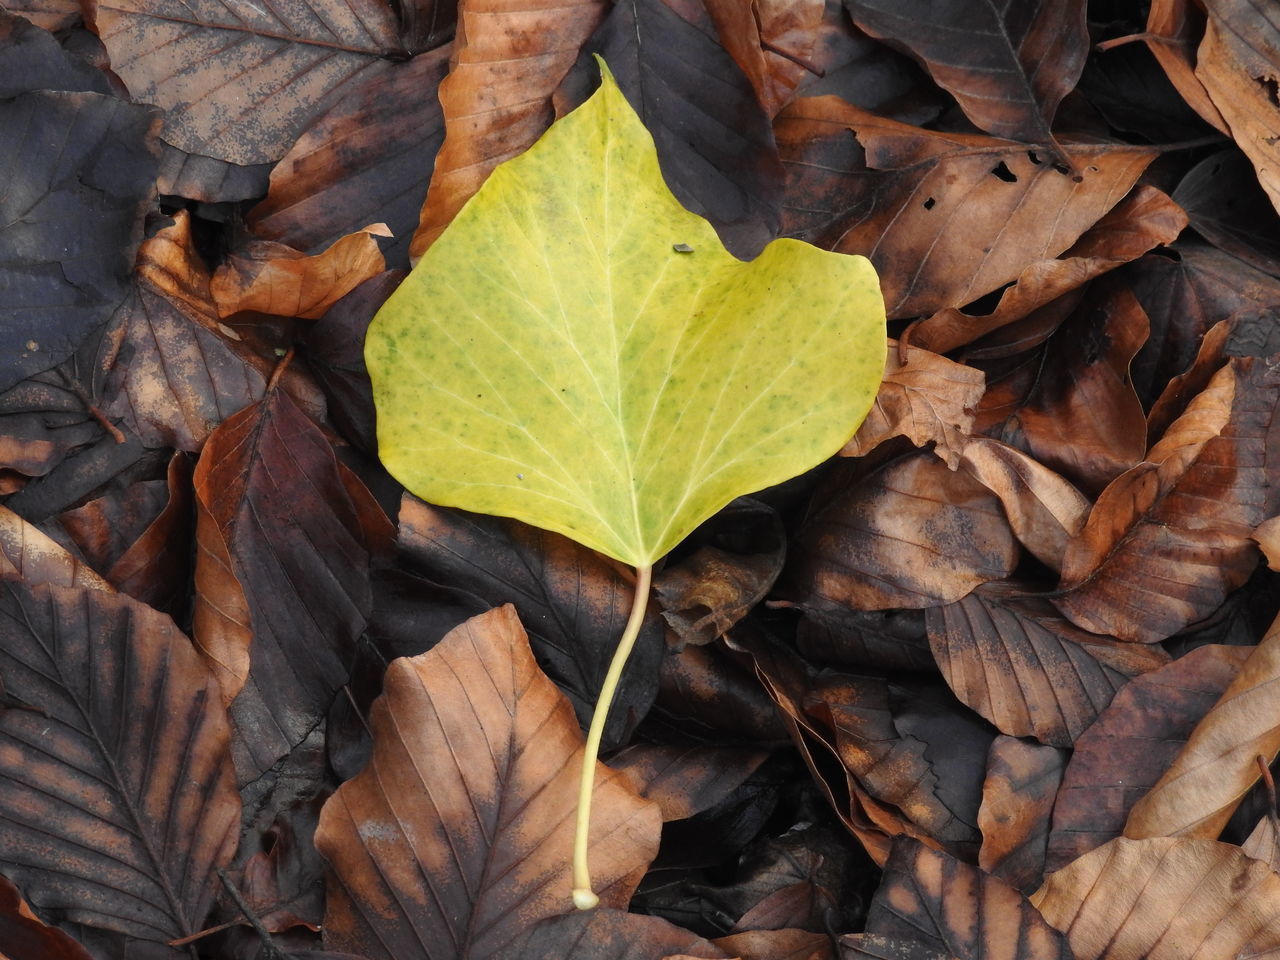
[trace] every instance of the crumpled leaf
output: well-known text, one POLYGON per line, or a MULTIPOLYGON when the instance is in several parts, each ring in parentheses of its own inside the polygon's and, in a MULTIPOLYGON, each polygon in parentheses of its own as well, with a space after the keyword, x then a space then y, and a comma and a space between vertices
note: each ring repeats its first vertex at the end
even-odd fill
POLYGON ((923 451, 893 461, 858 482, 838 487, 808 518, 787 577, 787 597, 803 605, 813 596, 864 610, 929 607, 958 600, 982 582, 1003 579, 1013 573, 1019 550, 999 499, 988 488, 964 471, 953 471, 931 454, 923 451))
POLYGON ((1048 601, 1006 584, 984 584, 956 603, 927 610, 930 641, 939 669, 958 698, 1010 736, 1033 737, 1046 744, 1068 748, 1098 717, 1118 691, 1132 678, 1169 662, 1162 650, 1137 647, 1085 632, 1061 617, 1048 601))
POLYGON ((413 258, 420 258, 499 163, 524 152, 546 129, 553 117, 551 95, 576 59, 581 46, 606 13, 602 0, 571 0, 549 4, 533 0, 459 0, 458 23, 448 75, 438 88, 445 132, 410 248, 413 258))
POLYGON ((1273 206, 1280 210, 1280 176, 1277 172, 1280 154, 1275 145, 1280 138, 1280 118, 1276 112, 1275 87, 1280 70, 1280 25, 1270 12, 1262 12, 1248 0, 1206 0, 1204 6, 1208 14, 1204 35, 1196 54, 1196 74, 1229 127, 1234 141, 1252 162, 1260 184, 1269 196, 1273 206))
POLYGON ((955 470, 959 464, 959 456, 974 420, 973 412, 984 394, 985 377, 982 371, 953 361, 924 349, 889 340, 884 375, 873 406, 855 435, 840 451, 841 456, 864 456, 881 443, 897 436, 906 436, 917 448, 933 441, 935 451, 955 470))
POLYGON ((1213 644, 1197 649, 1167 665, 1136 678, 1122 688, 1094 724, 1077 739, 1056 800, 1047 852, 1047 869, 1056 870, 1121 834, 1130 809, 1163 775, 1198 722, 1234 678, 1251 649, 1213 644))
POLYGON ((6 641, 0 652, 0 670, 8 705, 0 714, 0 813, 7 826, 0 836, 0 864, 37 910, 161 943, 200 931, 220 885, 214 868, 228 866, 236 847, 240 810, 228 747, 231 732, 214 681, 187 640, 168 617, 122 595, 92 589, 36 586, 0 580, 0 607, 6 641))
POLYGON ((915 841, 903 838, 895 840, 882 884, 876 894, 867 917, 866 933, 843 937, 840 944, 860 949, 861 938, 896 938, 936 952, 941 957, 1006 956, 1022 960, 1074 960, 1065 938, 1042 918, 1028 900, 1006 883, 940 851, 932 850, 915 841))
POLYGON ((152 109, 99 94, 40 91, 0 101, 0 128, 10 132, 0 153, 0 181, 6 185, 0 197, 0 265, 6 280, 0 315, 0 392, 66 359, 96 327, 105 322, 127 292, 134 257, 143 234, 143 216, 154 195, 156 113, 152 109))
POLYGON ((831 255, 791 241, 777 241, 749 265, 726 254, 708 223, 680 208, 663 186, 649 136, 609 78, 586 105, 557 124, 534 148, 496 171, 376 316, 365 345, 379 408, 379 454, 391 473, 428 502, 525 519, 632 565, 650 564, 734 497, 786 479, 832 455, 851 434, 869 406, 883 365, 882 317, 872 272, 863 260, 831 255), (482 256, 500 237, 502 249, 492 260, 482 256), (806 309, 796 310, 799 289, 806 309))
POLYGON ((86 18, 106 47, 113 67, 136 101, 156 104, 165 111, 164 139, 189 153, 245 165, 277 161, 334 89, 390 56, 402 55, 391 8, 371 0, 276 0, 269 5, 231 3, 223 0, 95 0, 86 6, 86 18))
POLYGON ((1254 527, 1280 507, 1280 486, 1272 480, 1265 452, 1274 449, 1280 420, 1276 413, 1280 363, 1237 357, 1218 374, 1138 466, 1118 478, 1100 496, 1081 535, 1069 545, 1063 565, 1062 590, 1053 601, 1074 623, 1088 630, 1143 642, 1157 642, 1215 610, 1231 590, 1243 584, 1256 565, 1256 548, 1248 538, 1254 527))
MULTIPOLYGON (((919 128, 880 117, 830 96, 796 100, 780 114, 775 128, 782 157, 789 164, 788 205, 815 211, 783 222, 783 232, 840 252, 866 254, 880 273, 888 315, 892 319, 932 314, 947 307, 960 307, 1016 279, 1031 264, 1058 258, 1126 194, 1156 154, 1148 147, 1063 141, 1062 148, 1077 173, 1064 173, 1055 167, 1045 146, 919 128), (820 157, 822 177, 812 185, 805 178, 809 156, 820 157)), ((937 350, 946 349, 927 341, 921 345, 937 350)))
POLYGON ((740 259, 756 258, 767 243, 777 237, 783 176, 769 116, 757 100, 753 86, 715 36, 715 29, 703 4, 669 0, 628 0, 615 5, 585 45, 581 56, 562 84, 555 101, 559 115, 583 102, 594 87, 598 70, 593 57, 604 58, 623 93, 655 141, 661 173, 680 204, 712 223, 726 249, 740 259))
POLYGON ((178 211, 172 224, 148 239, 139 250, 134 292, 114 317, 98 359, 104 380, 102 405, 105 413, 152 447, 168 446, 197 453, 218 423, 263 396, 270 367, 221 324, 210 290, 208 271, 196 253, 188 211, 178 211))
MULTIPOLYGON (((332 867, 324 929, 326 948, 360 952, 373 960, 477 960, 509 957, 537 921, 571 911, 569 857, 583 739, 568 702, 537 668, 513 608, 507 605, 464 623, 426 654, 394 661, 371 713, 375 754, 366 770, 340 787, 323 808, 315 842, 332 867)), ((620 775, 598 764, 590 845, 595 886, 605 907, 624 908, 657 848, 660 817, 657 805, 637 798, 620 775)))
POLYGON ((1240 956, 1270 956, 1280 949, 1280 877, 1232 845, 1205 839, 1182 837, 1139 840, 1117 838, 1050 876, 1030 900, 1050 923, 1065 933, 1076 960, 1233 960, 1240 956))
POLYGON ((1246 792, 1258 781, 1260 773, 1256 760, 1260 757, 1269 764, 1280 750, 1280 731, 1272 719, 1280 708, 1276 689, 1280 674, 1280 618, 1253 650, 1219 700, 1200 720, 1173 762, 1153 788, 1132 807, 1123 834, 1134 839, 1158 836, 1195 836, 1216 839, 1246 792))
POLYGON ((1075 87, 1091 45, 1086 27, 1086 4, 1080 0, 1034 0, 1013 4, 955 1, 944 3, 915 0, 845 0, 856 24, 867 32, 915 55, 937 83, 955 97, 968 119, 992 136, 1027 142, 1054 143, 1050 127, 1060 100, 1075 87))
POLYGON ((210 282, 210 289, 221 318, 243 311, 252 311, 289 317, 318 318, 340 299, 363 282, 384 271, 387 265, 374 237, 389 237, 390 232, 384 223, 370 225, 340 239, 322 253, 308 256, 278 243, 259 241, 252 243, 244 253, 234 254, 216 270, 210 282))

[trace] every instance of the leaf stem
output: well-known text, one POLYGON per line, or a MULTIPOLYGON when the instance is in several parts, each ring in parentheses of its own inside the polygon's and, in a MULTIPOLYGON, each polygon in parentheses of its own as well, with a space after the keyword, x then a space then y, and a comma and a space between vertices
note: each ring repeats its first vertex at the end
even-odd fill
POLYGON ((652 573, 652 565, 641 565, 636 568, 637 577, 631 611, 621 638, 610 662, 590 724, 585 747, 580 782, 573 856, 573 903, 580 910, 592 910, 600 901, 592 888, 588 860, 591 804, 598 756, 605 725, 621 675, 642 625, 649 597, 652 573))

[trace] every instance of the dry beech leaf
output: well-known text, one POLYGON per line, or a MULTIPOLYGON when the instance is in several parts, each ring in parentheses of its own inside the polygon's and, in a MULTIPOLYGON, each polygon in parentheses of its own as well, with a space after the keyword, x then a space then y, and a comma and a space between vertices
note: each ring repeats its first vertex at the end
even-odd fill
POLYGON ((86 7, 86 18, 106 47, 113 67, 136 101, 156 104, 165 111, 164 139, 182 151, 246 165, 278 160, 333 89, 374 66, 382 57, 402 55, 391 8, 371 0, 280 0, 264 6, 208 0, 95 0, 86 7))
POLYGON ((1015 535, 1022 544, 1044 564, 1053 569, 1060 568, 1068 542, 1081 531, 1090 508, 1089 502, 1074 486, 1050 469, 1019 450, 995 440, 980 437, 969 439, 963 448, 960 461, 964 468, 999 498, 1015 535))
POLYGON ((327 439, 283 391, 275 389, 262 401, 223 422, 206 444, 193 478, 198 502, 195 639, 216 674, 237 730, 237 769, 245 780, 267 769, 307 736, 327 710, 335 692, 346 682, 355 640, 363 630, 373 602, 368 568, 373 554, 390 548, 394 530, 375 500, 337 459, 327 439))
POLYGON ((1205 15, 1200 5, 1192 0, 1153 0, 1150 7, 1144 40, 1185 102, 1208 123, 1224 134, 1229 135, 1230 131, 1226 122, 1196 74, 1196 48, 1203 36, 1205 15))
POLYGON ((1022 268, 1012 286, 1002 293, 995 309, 984 315, 968 314, 953 306, 941 310, 911 327, 911 342, 942 353, 956 349, 1028 315, 1099 276, 1136 259, 1158 245, 1172 243, 1187 225, 1187 214, 1164 193, 1144 183, 1135 188, 1058 256, 1037 260, 1022 268))
POLYGON ((919 940, 864 933, 843 936, 839 942, 839 960, 964 960, 944 951, 940 951, 919 940))
POLYGON ((1257 564, 1257 548, 1248 538, 1254 527, 1280 506, 1280 486, 1269 472, 1265 453, 1276 448, 1280 419, 1275 413, 1280 382, 1280 363, 1237 357, 1221 370, 1149 453, 1146 461, 1118 478, 1099 497, 1080 536, 1069 544, 1062 570, 1062 590, 1053 601, 1074 623, 1088 630, 1140 642, 1158 642, 1217 609, 1230 591, 1243 584, 1257 564))
POLYGON ((658 804, 665 822, 688 818, 717 804, 741 785, 770 755, 769 751, 745 748, 700 746, 680 747, 663 744, 636 743, 613 755, 609 761, 610 767, 626 777, 637 794, 658 804))
MULTIPOLYGON (((505 606, 465 622, 426 654, 394 661, 386 673, 384 692, 370 711, 375 751, 367 769, 340 787, 323 808, 315 842, 332 867, 324 929, 326 948, 359 952, 374 960, 477 960, 511 956, 517 944, 538 921, 571 910, 569 857, 583 739, 569 702, 537 668, 513 607, 505 606)), ((637 798, 620 775, 598 764, 590 843, 593 877, 603 905, 623 909, 657 849, 660 815, 657 805, 637 798)))
POLYGON ((752 930, 717 938, 714 943, 729 956, 747 960, 834 960, 835 956, 831 936, 826 933, 818 933, 800 929, 780 929, 776 930, 752 930))
POLYGON ((958 600, 984 581, 1004 579, 1014 571, 1018 547, 999 499, 979 481, 963 471, 953 471, 931 454, 923 451, 892 461, 858 482, 837 490, 810 515, 795 554, 798 558, 792 578, 791 599, 802 604, 814 596, 862 610, 929 607, 958 600))
POLYGON ((918 0, 846 0, 855 24, 870 34, 913 53, 937 83, 954 96, 968 119, 991 135, 1026 142, 1055 143, 1050 127, 1061 99, 1076 86, 1089 51, 1085 3, 1080 0, 1034 0, 1014 5, 957 3, 939 4, 918 0))
POLYGON ((1261 776, 1255 759, 1261 757, 1269 764, 1280 750, 1280 727, 1274 719, 1280 708, 1280 620, 1276 620, 1214 706, 1204 715, 1160 781, 1131 809, 1123 834, 1134 839, 1161 836, 1217 837, 1246 793, 1261 776))
POLYGON ((918 347, 902 345, 890 339, 883 379, 873 406, 855 435, 840 451, 841 456, 864 456, 881 443, 897 436, 906 436, 917 448, 933 441, 935 450, 953 470, 958 467, 960 454, 973 422, 973 411, 983 396, 985 381, 983 372, 918 347))
POLYGON ((1280 152, 1276 145, 1280 138, 1280 115, 1276 112, 1275 85, 1280 74, 1280 21, 1273 10, 1261 9, 1249 0, 1205 0, 1208 15, 1204 36, 1196 55, 1196 74, 1229 127, 1234 141, 1252 162, 1260 184, 1270 197, 1273 206, 1280 210, 1280 152))
POLYGON ((1051 813, 1069 754, 1064 750, 1007 736, 1001 736, 992 741, 978 822, 984 838, 977 863, 984 871, 1003 880, 1020 891, 1028 893, 1039 887, 1043 879, 1051 813))
POLYGON ((0 942, 3 946, 3 955, 13 960, 95 960, 85 949, 57 928, 44 925, 35 917, 15 886, 6 877, 0 876, 0 942))
POLYGON ((232 255, 213 275, 210 287, 220 318, 242 311, 251 311, 288 317, 319 318, 335 303, 362 283, 385 270, 386 264, 375 237, 390 237, 386 224, 373 224, 340 239, 322 253, 307 256, 282 244, 265 241, 252 242, 244 253, 232 255))
POLYGON ((166 471, 166 499, 163 507, 137 538, 132 541, 107 570, 107 579, 121 591, 166 612, 185 604, 191 572, 192 465, 183 453, 175 452, 166 471))
POLYGON ((805 77, 824 17, 825 0, 750 0, 749 4, 734 0, 709 0, 707 8, 723 45, 750 81, 765 112, 772 117, 789 101, 796 88, 805 77))
POLYGON ((867 918, 866 933, 843 937, 840 945, 860 949, 861 938, 872 937, 870 946, 896 939, 914 943, 945 958, 1009 957, 1015 960, 1074 960, 1063 936, 1041 917, 1028 900, 1005 882, 915 841, 903 838, 895 840, 881 886, 873 899, 867 918))
POLYGON ((1184 837, 1135 840, 1119 837, 1049 876, 1031 900, 1049 922, 1065 933, 1076 960, 1234 960, 1238 957, 1274 956, 1280 949, 1280 877, 1233 846, 1211 840, 1184 837))
POLYGON ((114 593, 114 588, 101 576, 32 524, 6 507, 0 505, 0 575, 14 575, 28 584, 51 584, 66 587, 80 587, 114 593))
MULTIPOLYGON (((1055 168, 1045 147, 967 134, 940 133, 882 118, 830 96, 796 100, 780 114, 775 130, 783 160, 791 163, 788 205, 832 210, 831 219, 797 231, 795 223, 784 223, 784 230, 826 248, 869 256, 879 274, 890 319, 927 315, 949 307, 959 307, 1016 279, 1031 264, 1059 257, 1124 196, 1156 154, 1150 147, 1063 143, 1064 152, 1078 172, 1073 175, 1055 168), (823 181, 815 187, 803 179, 807 155, 823 155, 823 181), (833 138, 845 144, 843 157, 830 156, 823 146, 833 138), (807 193, 821 189, 825 195, 811 198, 807 193), (847 138, 853 130, 857 144, 847 138)), ((924 340, 922 345, 939 351, 938 345, 924 340)))
MULTIPOLYGON (((1032 454, 1040 463, 1070 478, 1094 496, 1116 477, 1142 460, 1147 448, 1147 431, 1141 404, 1128 373, 1131 361, 1148 337, 1149 319, 1129 288, 1108 278, 1093 283, 1070 313, 1039 346, 1024 353, 1017 365, 994 378, 977 413, 978 429, 1032 454)), ((1057 303, 1002 331, 1013 342, 1007 349, 1013 352, 1023 328, 1034 338, 1042 319, 1053 324, 1057 303)))
POLYGON ((1131 678, 1157 668, 1169 661, 1164 651, 1126 644, 1082 631, 1063 618, 1046 599, 1020 591, 1011 584, 984 584, 956 603, 927 610, 930 641, 939 668, 958 698, 1009 736, 1032 737, 1052 746, 1069 747, 1093 722, 1131 678))
POLYGON ((109 347, 99 361, 106 375, 103 412, 153 447, 171 446, 189 452, 198 452, 214 426, 263 395, 269 369, 222 326, 209 287, 209 273, 195 251, 188 211, 177 212, 172 225, 162 229, 144 243, 138 255, 134 292, 116 316, 106 339, 109 347))
POLYGON ((1236 676, 1252 648, 1208 644, 1156 670, 1139 677, 1123 687, 1093 725, 1078 738, 1055 803, 1047 857, 1047 869, 1054 871, 1122 833, 1131 807, 1162 777, 1197 723, 1236 676))
POLYGON ((6 639, 0 662, 8 707, 0 715, 0 815, 7 825, 0 837, 0 864, 37 910, 146 940, 163 942, 200 931, 220 886, 214 868, 228 866, 236 847, 240 813, 228 747, 231 732, 214 681, 187 640, 169 618, 129 598, 99 590, 27 585, 8 580, 0 582, 0 608, 6 639))
POLYGON ((659 917, 634 914, 615 909, 599 908, 592 911, 551 917, 538 923, 528 938, 518 949, 503 955, 503 960, 677 960, 682 957, 716 960, 733 956, 710 942, 659 917))
POLYGON ((1184 208, 1195 232, 1218 248, 1262 271, 1273 274, 1280 270, 1280 229, 1275 210, 1261 186, 1249 160, 1241 150, 1233 145, 1214 152, 1191 168, 1180 180, 1171 197, 1184 208))
POLYGON ((445 130, 410 251, 414 259, 422 255, 498 164, 525 151, 546 130, 553 118, 551 95, 574 62, 582 45, 606 13, 605 3, 597 0, 460 0, 450 72, 438 88, 445 130))
POLYGON ((1267 560, 1268 566, 1273 570, 1280 571, 1280 516, 1270 518, 1259 525, 1251 536, 1260 546, 1267 560))

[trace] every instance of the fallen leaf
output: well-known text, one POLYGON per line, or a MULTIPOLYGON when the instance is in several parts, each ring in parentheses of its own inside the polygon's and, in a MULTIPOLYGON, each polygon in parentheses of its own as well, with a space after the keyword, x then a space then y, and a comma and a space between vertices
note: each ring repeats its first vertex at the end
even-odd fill
POLYGON ((1273 447, 1269 437, 1280 422, 1275 416, 1277 365, 1251 358, 1238 358, 1219 373, 1139 465, 1117 479, 1099 497, 1080 536, 1069 544, 1062 569, 1062 589, 1053 603, 1082 628, 1140 642, 1158 642, 1216 609, 1231 590, 1244 584, 1256 564, 1256 548, 1248 538, 1253 528, 1280 506, 1268 492, 1268 471, 1264 451, 1273 447))
POLYGON ((636 743, 613 755, 609 762, 610 767, 626 777, 637 794, 658 804, 665 822, 686 819, 714 806, 740 786, 770 756, 768 751, 747 748, 677 747, 659 744, 636 743))
MULTIPOLYGON (((1017 960, 1074 960, 1065 938, 1047 923, 1029 901, 1006 883, 942 853, 905 838, 896 840, 881 884, 868 912, 866 933, 843 937, 840 946, 858 949, 863 937, 871 937, 871 948, 893 939, 909 942, 940 957, 1008 956, 1017 960)), ((907 953, 911 958, 930 954, 907 953)))
POLYGON ((796 647, 810 662, 861 669, 931 671, 936 669, 926 634, 924 611, 910 609, 875 611, 854 610, 845 605, 814 596, 799 604, 786 601, 770 601, 769 606, 777 608, 795 608, 804 618, 797 627, 796 647))
POLYGON ((1002 735, 992 742, 978 821, 983 837, 978 863, 981 869, 1022 892, 1029 893, 1041 885, 1044 873, 1051 812, 1069 755, 1065 750, 1002 735))
POLYGON ((1161 778, 1200 719, 1236 675, 1252 648, 1206 645, 1158 669, 1138 677, 1121 689, 1096 722, 1077 739, 1055 803, 1045 869, 1056 870, 1121 834, 1131 807, 1161 778))
POLYGON ((593 56, 603 57, 621 90, 655 141, 662 176, 681 205, 714 225, 724 247, 737 258, 753 259, 777 236, 783 176, 768 115, 758 101, 751 83, 718 40, 704 4, 673 0, 630 0, 615 5, 588 41, 555 97, 558 115, 583 102, 594 88, 599 71, 593 56))
POLYGON ((215 0, 182 3, 171 0, 96 0, 85 7, 86 20, 106 47, 114 69, 137 101, 155 104, 164 111, 164 140, 184 151, 238 164, 258 164, 278 160, 333 91, 386 58, 402 55, 391 8, 369 0, 338 3, 331 0, 285 0, 261 7, 215 0))
POLYGON ((240 810, 228 748, 230 731, 216 686, 190 644, 167 617, 127 597, 93 589, 29 586, 10 580, 0 583, 0 608, 7 624, 0 669, 10 706, 0 714, 0 810, 8 826, 0 837, 0 862, 36 910, 161 943, 200 931, 219 888, 215 868, 228 866, 236 846, 240 810))
POLYGON ((7 279, 0 313, 0 392, 68 358, 94 329, 106 321, 128 291, 128 280, 143 233, 143 217, 154 197, 156 111, 99 94, 40 91, 0 101, 0 127, 12 132, 0 157, 0 181, 7 185, 0 201, 0 263, 7 279))
POLYGON ((1183 98, 1206 122, 1225 135, 1230 133, 1228 126, 1196 73, 1196 49, 1204 34, 1205 13, 1202 7, 1191 0, 1153 0, 1150 6, 1145 33, 1142 38, 1183 98))
POLYGON ((1064 3, 1046 0, 1013 6, 962 2, 939 5, 916 0, 892 3, 881 0, 846 0, 855 23, 870 34, 909 51, 925 67, 936 82, 954 96, 970 121, 992 136, 1027 142, 1054 143, 1050 127, 1061 99, 1073 89, 1083 69, 1089 49, 1085 4, 1079 0, 1064 3))
POLYGON ((589 912, 550 917, 539 922, 527 940, 511 956, 512 960, 674 960, 678 957, 727 958, 731 956, 708 941, 659 917, 634 914, 615 909, 599 908, 589 912))
POLYGON ((707 9, 723 46, 749 79, 761 105, 770 117, 774 116, 790 98, 808 71, 806 65, 818 40, 819 28, 824 18, 825 0, 752 0, 747 5, 730 0, 708 0, 707 9))
POLYGON ((832 255, 792 241, 778 241, 749 265, 725 253, 708 223, 679 207, 663 185, 647 134, 611 79, 585 105, 555 125, 536 147, 496 171, 376 316, 365 345, 379 411, 379 452, 384 464, 416 494, 434 503, 525 519, 632 565, 649 565, 735 497, 793 476, 831 455, 851 435, 870 403, 883 365, 883 334, 874 278, 865 261, 832 255), (507 246, 490 260, 477 258, 501 236, 507 246), (795 310, 793 294, 803 288, 806 311, 795 310), (692 255, 672 249, 677 241, 693 248, 692 255))
MULTIPOLYGON (((326 948, 361 952, 373 960, 508 957, 538 921, 571 910, 569 859, 582 739, 568 702, 538 670, 513 608, 507 606, 466 622, 425 655, 395 661, 388 670, 383 695, 373 706, 374 756, 364 772, 342 785, 324 806, 315 842, 332 869, 324 928, 326 948)), ((604 906, 623 908, 657 848, 659 818, 657 805, 638 799, 619 775, 598 764, 590 847, 597 890, 604 906)))
POLYGON ((713 942, 719 947, 741 960, 834 960, 835 956, 832 939, 828 934, 796 929, 780 929, 776 930, 753 930, 718 938, 713 942))
POLYGON ((192 464, 183 453, 175 453, 170 461, 165 482, 165 499, 161 509, 141 533, 129 543, 107 570, 106 577, 117 589, 158 609, 175 615, 186 607, 188 585, 192 570, 193 499, 191 485, 192 464))
POLYGON ((1275 211, 1261 187, 1247 157, 1237 148, 1228 148, 1208 156, 1186 173, 1173 193, 1173 199, 1185 210, 1194 229, 1218 248, 1262 271, 1275 274, 1280 256, 1280 230, 1275 211))
POLYGON ((1017 561, 1018 548, 998 497, 963 470, 954 472, 931 454, 923 452, 896 459, 855 483, 840 486, 837 482, 807 520, 789 570, 787 593, 794 602, 806 604, 814 597, 864 610, 898 607, 929 607, 958 600, 982 582, 1004 579, 1012 573, 1017 561))
POLYGON ((1183 837, 1140 840, 1117 838, 1051 875, 1030 900, 1050 923, 1064 932, 1076 960, 1232 960, 1240 956, 1264 956, 1280 948, 1280 879, 1261 863, 1244 855, 1238 847, 1210 840, 1183 837))
POLYGON ((35 917, 15 886, 6 877, 0 876, 0 941, 3 945, 4 955, 9 960, 93 960, 87 951, 63 932, 42 923, 35 917))
POLYGON ((320 254, 307 256, 281 244, 264 241, 253 242, 242 254, 234 254, 215 271, 209 288, 221 318, 246 310, 289 317, 317 318, 358 285, 385 270, 387 265, 374 237, 388 237, 390 233, 385 224, 373 224, 340 239, 320 254))
POLYGON ((281 390, 272 390, 263 401, 227 419, 207 441, 194 475, 198 507, 196 580, 204 589, 196 602, 206 610, 197 617, 196 642, 215 671, 237 730, 237 768, 246 781, 267 769, 304 738, 326 712, 335 692, 346 682, 354 642, 364 628, 373 601, 368 569, 371 555, 390 547, 391 524, 360 482, 348 477, 325 437, 281 390))
POLYGON ((660 668, 658 694, 653 712, 669 715, 680 731, 701 731, 704 735, 725 734, 737 741, 773 744, 786 741, 787 733, 768 694, 763 689, 749 666, 745 668, 720 645, 706 646, 687 646, 677 654, 663 658, 660 668))
POLYGON ((1162 778, 1132 807, 1123 834, 1134 839, 1161 836, 1195 836, 1216 839, 1245 793, 1257 782, 1260 774, 1256 761, 1260 756, 1268 765, 1280 750, 1280 732, 1270 720, 1275 710, 1271 692, 1280 673, 1280 622, 1279 618, 1254 649, 1215 705, 1203 716, 1162 778))
POLYGON ((1280 156, 1275 145, 1280 136, 1280 119, 1276 117, 1275 84, 1280 68, 1280 25, 1269 12, 1263 12, 1246 0, 1206 0, 1207 19, 1204 36, 1197 51, 1195 73, 1230 129, 1234 141, 1252 162, 1260 184, 1270 198, 1273 206, 1280 210, 1280 179, 1275 169, 1280 156))
POLYGON ((953 361, 924 349, 889 340, 883 379, 872 408, 854 436, 840 451, 841 456, 864 456, 881 443, 898 436, 905 436, 918 448, 932 442, 935 450, 953 470, 959 466, 959 456, 974 420, 973 412, 984 394, 985 380, 982 371, 953 361))
POLYGON ((445 132, 409 251, 414 259, 421 257, 500 163, 524 152, 541 136, 553 119, 552 94, 577 57, 579 50, 606 13, 602 0, 572 0, 549 3, 544 0, 459 0, 457 29, 449 73, 438 88, 445 132))
POLYGON ((775 130, 784 162, 790 163, 787 205, 823 210, 823 217, 809 216, 804 224, 786 220, 782 230, 829 249, 868 256, 879 272, 890 319, 925 315, 966 304, 1014 280, 1031 264, 1058 258, 1126 194, 1155 155, 1149 148, 1063 141, 1062 148, 1077 174, 1063 173, 1052 164, 1046 147, 973 135, 931 131, 879 117, 829 96, 796 100, 779 115, 775 130), (803 177, 812 155, 821 155, 823 170, 820 196, 812 196, 803 177))
POLYGON ((280 242, 310 255, 322 251, 366 224, 386 223, 392 239, 382 247, 389 266, 405 269, 409 264, 409 244, 418 222, 433 167, 432 161, 445 135, 440 100, 421 91, 437 89, 446 72, 450 50, 446 47, 361 76, 355 84, 345 88, 343 97, 309 122, 271 171, 268 195, 249 212, 246 223, 257 238, 280 242))
POLYGON ((51 584, 66 587, 77 587, 113 592, 110 584, 100 575, 34 525, 4 506, 0 506, 0 575, 14 576, 29 584, 51 584))
POLYGON ((6 4, 6 9, 29 20, 34 24, 50 32, 60 30, 74 25, 80 18, 79 5, 69 0, 16 0, 6 4))
POLYGON ((956 603, 927 610, 930 643, 941 672, 957 697, 1009 736, 1032 737, 1052 746, 1069 747, 1095 720, 1130 679, 1168 663, 1168 656, 1158 649, 1137 648, 1080 630, 1061 617, 1050 602, 1009 584, 984 584, 956 603))
MULTIPOLYGON (((0 12, 0 98, 9 99, 26 92, 47 90, 92 92, 109 95, 113 92, 111 83, 105 74, 60 45, 52 33, 58 26, 43 28, 45 19, 32 10, 20 11, 12 4, 6 4, 6 9, 0 12)), ((71 10, 78 14, 78 8, 73 3, 71 10)))

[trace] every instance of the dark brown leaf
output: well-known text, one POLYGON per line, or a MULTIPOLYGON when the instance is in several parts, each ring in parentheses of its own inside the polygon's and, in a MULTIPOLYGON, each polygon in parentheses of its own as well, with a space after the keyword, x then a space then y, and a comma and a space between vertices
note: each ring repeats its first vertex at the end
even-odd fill
POLYGON ((235 849, 240 809, 228 747, 231 734, 216 685, 190 644, 168 618, 129 598, 96 590, 37 586, 0 582, 0 611, 6 624, 0 666, 6 697, 29 708, 0 711, 0 809, 7 826, 0 838, 0 863, 37 910, 161 943, 200 930, 220 886, 214 868, 228 865, 235 849))
POLYGON ((856 24, 866 31, 914 54, 939 85, 955 96, 969 120, 992 136, 1028 142, 1053 143, 1050 127, 1060 101, 1077 83, 1089 50, 1084 2, 1045 0, 1002 5, 968 0, 952 0, 943 4, 913 0, 845 0, 856 24))
POLYGON ((1173 193, 1173 200, 1183 207, 1196 231, 1220 249, 1260 270, 1275 275, 1280 269, 1280 219, 1259 185, 1249 161, 1238 149, 1228 148, 1205 158, 1185 175, 1173 193))
POLYGON ((747 4, 726 0, 708 0, 706 5, 722 44, 751 82, 759 101, 769 116, 774 116, 791 97, 796 87, 807 75, 806 63, 810 62, 824 17, 825 0, 754 0, 747 4))
POLYGON ((551 917, 538 923, 525 943, 511 955, 511 960, 664 960, 670 956, 708 958, 715 960, 732 956, 699 936, 657 917, 638 915, 614 909, 601 908, 590 912, 551 917))
POLYGON ((983 840, 978 863, 983 870, 1026 894, 1040 887, 1044 873, 1050 818, 1068 756, 1067 751, 1002 735, 993 741, 989 756, 982 803, 978 818, 983 840))
POLYGON ((1185 101, 1208 123, 1224 134, 1229 134, 1229 128, 1195 72, 1197 47, 1204 34, 1205 15, 1201 6, 1191 0, 1153 0, 1149 10, 1146 34, 1143 39, 1185 101))
POLYGON ((36 919, 12 882, 0 875, 0 948, 7 960, 93 960, 85 949, 59 930, 45 925, 36 919))
MULTIPOLYGON (((464 623, 425 655, 394 661, 371 715, 375 748, 369 767, 342 786, 324 806, 315 842, 332 867, 324 929, 327 948, 358 951, 375 960, 477 960, 510 956, 538 921, 571 911, 569 858, 583 741, 567 699, 539 672, 513 607, 505 606, 464 623)), ((593 877, 604 907, 624 908, 657 847, 660 817, 657 805, 638 799, 620 775, 599 764, 597 770, 590 847, 593 877)))
POLYGON ((657 744, 636 743, 609 757, 609 765, 627 778, 637 795, 658 803, 664 822, 686 819, 718 804, 742 784, 770 756, 767 750, 723 747, 680 747, 657 744))

